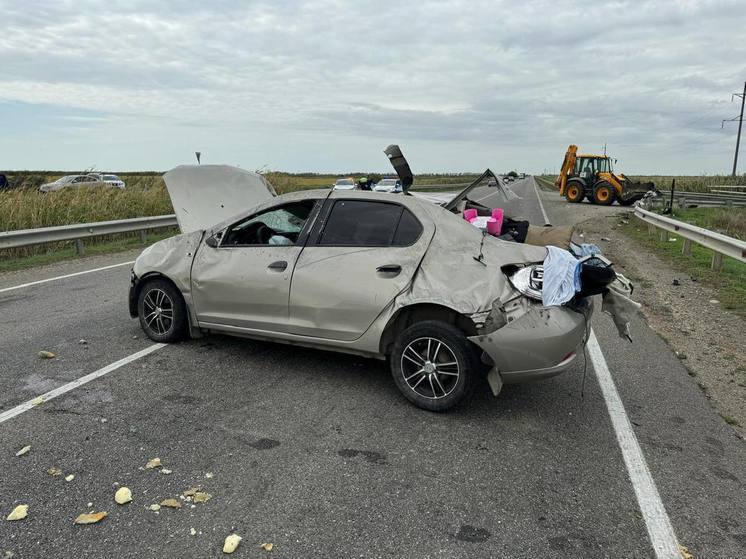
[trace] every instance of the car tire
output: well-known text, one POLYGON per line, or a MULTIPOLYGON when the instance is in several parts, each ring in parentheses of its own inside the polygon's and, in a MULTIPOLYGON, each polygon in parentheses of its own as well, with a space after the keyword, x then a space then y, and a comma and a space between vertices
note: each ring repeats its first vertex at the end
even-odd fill
POLYGON ((162 278, 147 280, 138 293, 137 305, 138 315, 141 327, 147 336, 155 342, 170 343, 181 341, 186 337, 188 330, 188 320, 186 304, 180 292, 172 283, 162 278))
POLYGON ((395 384, 405 398, 422 409, 438 412, 445 411, 457 405, 471 394, 480 368, 477 353, 462 331, 449 324, 438 321, 423 321, 410 326, 399 335, 390 356, 390 368, 395 384))

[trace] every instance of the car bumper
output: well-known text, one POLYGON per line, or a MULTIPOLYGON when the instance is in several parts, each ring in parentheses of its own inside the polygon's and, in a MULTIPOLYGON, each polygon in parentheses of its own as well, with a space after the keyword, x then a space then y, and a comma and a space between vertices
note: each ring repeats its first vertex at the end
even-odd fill
POLYGON ((137 303, 137 295, 138 291, 139 279, 135 274, 133 270, 131 270, 131 278, 129 291, 128 295, 128 299, 129 313, 132 318, 136 318, 138 316, 137 303))
POLYGON ((495 366, 489 375, 499 375, 499 383, 517 383, 545 379, 559 374, 573 366, 587 339, 588 326, 594 303, 589 299, 583 299, 575 307, 564 306, 544 307, 537 305, 520 317, 490 334, 468 338, 482 349, 495 366))

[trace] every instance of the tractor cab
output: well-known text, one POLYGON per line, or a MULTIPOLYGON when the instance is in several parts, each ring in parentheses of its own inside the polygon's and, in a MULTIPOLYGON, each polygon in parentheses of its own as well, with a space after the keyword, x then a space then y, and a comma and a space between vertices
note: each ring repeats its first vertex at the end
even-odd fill
POLYGON ((589 179, 593 179, 600 173, 611 173, 613 172, 610 158, 606 156, 584 155, 578 155, 576 161, 572 176, 580 177, 587 180, 589 179))

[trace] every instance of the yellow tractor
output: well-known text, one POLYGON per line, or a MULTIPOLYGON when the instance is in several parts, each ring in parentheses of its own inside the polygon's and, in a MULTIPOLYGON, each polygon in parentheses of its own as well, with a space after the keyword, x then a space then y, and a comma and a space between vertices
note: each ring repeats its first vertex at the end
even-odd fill
POLYGON ((610 205, 616 200, 622 205, 630 205, 639 200, 650 190, 655 190, 655 185, 650 182, 646 183, 634 182, 621 173, 613 173, 611 158, 605 155, 577 155, 577 145, 569 145, 559 175, 555 183, 561 196, 565 196, 569 203, 580 203, 587 197, 592 203, 602 205, 610 205))

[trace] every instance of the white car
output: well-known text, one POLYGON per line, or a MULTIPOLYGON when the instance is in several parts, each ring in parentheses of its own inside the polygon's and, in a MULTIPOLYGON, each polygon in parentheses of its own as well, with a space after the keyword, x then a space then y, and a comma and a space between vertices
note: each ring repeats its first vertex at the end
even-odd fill
POLYGON ((393 178, 384 178, 379 181, 373 188, 374 191, 381 192, 401 192, 402 190, 401 183, 399 179, 393 178))
POLYGON ((352 178, 342 178, 336 180, 332 187, 335 190, 356 190, 356 184, 352 178))
POLYGON ((117 175, 111 174, 98 174, 94 173, 90 175, 95 177, 102 182, 103 182, 112 187, 123 189, 125 188, 125 183, 117 175))
POLYGON ((107 186, 98 177, 91 175, 68 175, 49 183, 44 184, 39 187, 39 191, 45 193, 57 191, 66 188, 101 186, 107 186))

